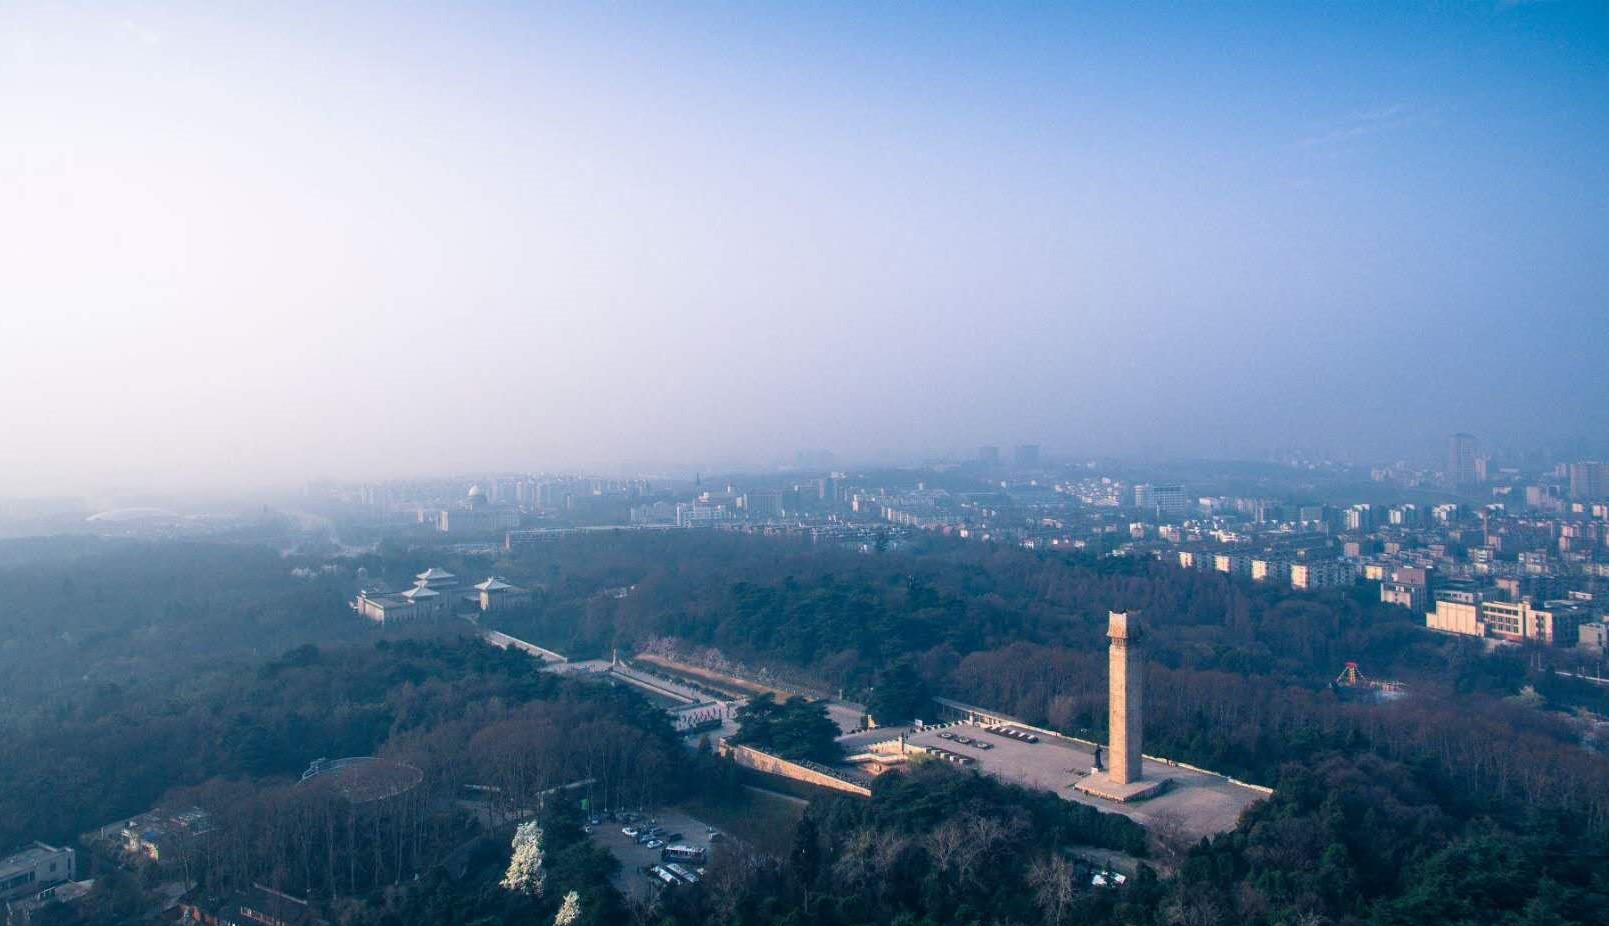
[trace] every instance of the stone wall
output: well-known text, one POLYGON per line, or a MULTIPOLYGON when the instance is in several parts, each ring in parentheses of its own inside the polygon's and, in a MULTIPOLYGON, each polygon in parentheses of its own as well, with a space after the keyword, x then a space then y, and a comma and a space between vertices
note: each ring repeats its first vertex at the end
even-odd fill
POLYGON ((743 745, 730 745, 723 741, 721 748, 723 754, 729 754, 739 766, 837 791, 869 797, 871 792, 867 787, 743 745))

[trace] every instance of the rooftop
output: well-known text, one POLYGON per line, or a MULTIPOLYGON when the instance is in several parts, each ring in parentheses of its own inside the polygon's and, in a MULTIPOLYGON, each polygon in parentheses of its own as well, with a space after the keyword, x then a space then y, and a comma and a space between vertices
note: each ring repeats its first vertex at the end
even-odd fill
POLYGON ((40 862, 58 855, 64 854, 67 850, 37 842, 14 853, 0 859, 0 877, 11 870, 32 868, 40 862))

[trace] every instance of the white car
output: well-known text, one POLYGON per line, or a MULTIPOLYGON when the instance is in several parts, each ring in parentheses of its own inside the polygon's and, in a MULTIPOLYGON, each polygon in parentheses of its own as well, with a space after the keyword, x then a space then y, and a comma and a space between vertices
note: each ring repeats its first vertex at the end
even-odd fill
POLYGON ((622 828, 621 833, 627 836, 634 838, 638 835, 640 831, 636 826, 629 825, 622 828))

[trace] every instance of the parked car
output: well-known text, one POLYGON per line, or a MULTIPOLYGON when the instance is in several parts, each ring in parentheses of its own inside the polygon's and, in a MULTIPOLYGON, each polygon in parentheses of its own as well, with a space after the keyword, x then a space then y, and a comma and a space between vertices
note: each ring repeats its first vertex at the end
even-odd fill
POLYGON ((665 844, 662 840, 655 838, 656 839, 651 839, 645 844, 648 849, 655 850, 662 849, 665 844))
POLYGON ((956 738, 954 734, 947 731, 942 731, 937 734, 939 738, 947 740, 953 740, 956 738))
POLYGON ((974 740, 968 744, 980 750, 989 750, 994 748, 992 744, 979 740, 974 740))
POLYGON ((626 836, 634 838, 639 835, 640 830, 635 825, 629 825, 622 827, 621 832, 626 836))

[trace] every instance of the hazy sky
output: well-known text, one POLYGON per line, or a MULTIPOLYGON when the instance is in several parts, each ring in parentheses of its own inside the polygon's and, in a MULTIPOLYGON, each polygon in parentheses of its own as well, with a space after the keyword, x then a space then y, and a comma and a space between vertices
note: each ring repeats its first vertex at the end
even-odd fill
POLYGON ((1569 3, 1103 5, 773 4, 43 4, 0 2, 0 496, 110 483, 168 486, 643 460, 760 460, 825 446, 844 459, 1036 440, 1052 452, 1233 455, 1292 445, 1381 454, 1427 449, 1451 429, 1509 438, 1609 432, 1609 4, 1569 3))

